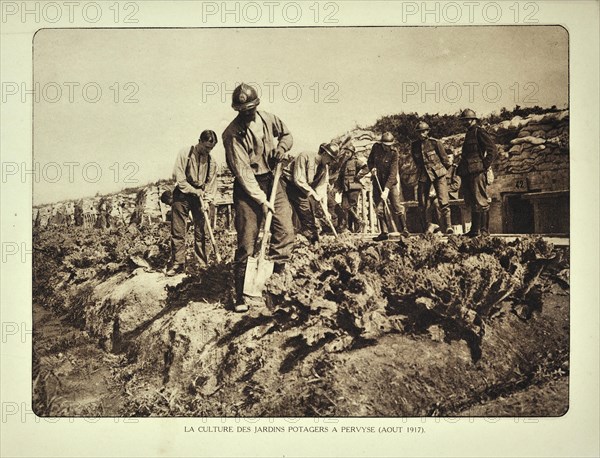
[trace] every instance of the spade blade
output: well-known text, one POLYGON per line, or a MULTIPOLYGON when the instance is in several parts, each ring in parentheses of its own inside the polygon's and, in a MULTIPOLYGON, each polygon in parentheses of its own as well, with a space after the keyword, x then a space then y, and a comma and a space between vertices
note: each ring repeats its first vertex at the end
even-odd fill
POLYGON ((243 294, 252 297, 261 297, 266 282, 273 273, 274 265, 273 261, 264 258, 248 257, 244 281, 243 294))

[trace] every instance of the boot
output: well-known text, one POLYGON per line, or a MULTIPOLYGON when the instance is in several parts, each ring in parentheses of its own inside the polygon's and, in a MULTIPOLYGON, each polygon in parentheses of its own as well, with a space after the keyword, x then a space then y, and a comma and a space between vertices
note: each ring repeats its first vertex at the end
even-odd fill
POLYGON ((364 227, 364 223, 361 220, 361 219, 352 208, 349 211, 349 218, 348 218, 350 230, 355 233, 359 233, 363 232, 364 227))
POLYGON ((310 243, 314 245, 320 241, 320 237, 318 232, 314 232, 314 233, 310 235, 308 239, 310 243))
POLYGON ((389 234, 386 232, 382 232, 372 240, 379 242, 377 241, 384 241, 389 239, 389 234))
POLYGON ((435 233, 435 232, 439 231, 439 227, 438 225, 434 223, 430 223, 427 228, 426 233, 431 234, 435 233))
POLYGON ((398 215, 398 220, 400 224, 399 230, 403 236, 409 236, 409 232, 407 228, 406 214, 402 213, 398 215))
POLYGON ((387 225, 384 218, 377 218, 379 219, 379 223, 381 230, 380 234, 373 239, 375 241, 381 241, 388 240, 389 238, 388 232, 387 225))
POLYGON ((339 233, 343 233, 348 231, 351 229, 349 229, 351 225, 351 220, 347 213, 345 211, 343 215, 340 219, 339 222, 339 233))
POLYGON ((481 225, 480 232, 482 236, 489 236, 489 210, 481 213, 481 225))
POLYGON ((171 268, 166 271, 165 275, 169 277, 172 277, 181 274, 185 274, 185 268, 183 264, 174 264, 171 268))
POLYGON ((454 233, 454 231, 452 227, 451 221, 451 217, 450 208, 446 208, 444 212, 443 217, 443 221, 445 228, 445 233, 449 235, 455 234, 454 233))
POLYGON ((242 313, 248 311, 249 307, 245 300, 243 292, 245 275, 245 265, 243 266, 238 266, 234 267, 234 278, 235 298, 234 311, 242 313))
POLYGON ((479 235, 480 234, 481 222, 481 217, 482 213, 478 212, 472 212, 472 220, 471 229, 465 234, 463 235, 470 237, 475 237, 479 235))

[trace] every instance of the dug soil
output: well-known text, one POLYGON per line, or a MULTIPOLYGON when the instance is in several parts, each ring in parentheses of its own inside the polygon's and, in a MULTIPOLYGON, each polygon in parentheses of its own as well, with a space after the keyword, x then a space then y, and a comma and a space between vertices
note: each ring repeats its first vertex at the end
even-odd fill
MULTIPOLYGON (((167 277, 161 272, 166 246, 154 250, 159 233, 133 233, 135 252, 120 246, 109 232, 86 244, 87 236, 70 243, 47 231, 36 234, 34 261, 34 409, 39 415, 132 416, 360 416, 560 416, 568 410, 569 320, 568 250, 556 248, 538 238, 525 238, 509 242, 494 238, 471 240, 415 236, 398 241, 378 243, 343 236, 324 240, 314 247, 299 244, 286 271, 272 276, 265 291, 264 304, 255 306, 246 315, 232 312, 231 252, 223 248, 224 263, 191 268, 188 276, 167 277)), ((221 233, 222 247, 233 246, 232 237, 221 233)))

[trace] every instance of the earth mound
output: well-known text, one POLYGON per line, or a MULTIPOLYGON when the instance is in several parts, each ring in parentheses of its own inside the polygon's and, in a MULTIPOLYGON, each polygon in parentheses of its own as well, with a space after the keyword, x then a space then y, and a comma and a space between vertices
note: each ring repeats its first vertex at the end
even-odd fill
POLYGON ((411 237, 395 242, 376 243, 346 236, 326 239, 316 246, 299 245, 287 270, 270 278, 265 293, 265 304, 242 315, 231 312, 231 234, 218 233, 225 258, 222 264, 190 268, 191 275, 168 278, 159 270, 168 249, 165 227, 124 234, 97 232, 92 241, 82 228, 75 236, 48 231, 36 233, 34 267, 34 318, 51 314, 54 319, 37 319, 34 330, 34 410, 40 415, 271 416, 563 415, 568 407, 568 376, 569 364, 568 251, 556 248, 539 238, 527 237, 508 242, 496 237, 467 240, 461 238, 411 237), (102 373, 97 388, 80 389, 87 377, 102 373))

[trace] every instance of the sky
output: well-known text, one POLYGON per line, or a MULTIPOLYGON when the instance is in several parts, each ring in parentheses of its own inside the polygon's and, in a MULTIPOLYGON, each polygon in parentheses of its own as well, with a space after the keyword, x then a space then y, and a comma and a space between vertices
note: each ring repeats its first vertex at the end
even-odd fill
MULTIPOLYGON (((43 29, 34 38, 34 85, 38 89, 34 103, 34 165, 39 168, 39 178, 34 181, 33 205, 108 193, 170 177, 177 153, 195 144, 202 129, 214 129, 219 137, 236 114, 231 107, 231 92, 240 81, 255 85, 261 96, 260 109, 271 112, 283 119, 295 138, 292 153, 317 149, 318 145, 354 128, 372 125, 381 116, 404 112, 452 114, 468 107, 483 115, 516 105, 568 107, 568 33, 559 26, 469 27, 383 27, 199 29, 43 29)), ((217 162, 224 164, 224 151, 221 140, 212 153, 217 162)))

